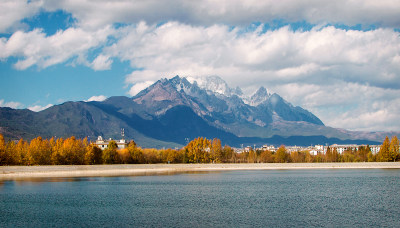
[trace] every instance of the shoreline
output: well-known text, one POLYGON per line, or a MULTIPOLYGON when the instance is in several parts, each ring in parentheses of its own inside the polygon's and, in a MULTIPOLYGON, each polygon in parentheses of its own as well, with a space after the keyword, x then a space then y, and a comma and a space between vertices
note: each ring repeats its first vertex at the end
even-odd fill
POLYGON ((0 181, 9 180, 19 180, 35 178, 44 178, 91 177, 129 176, 161 175, 170 174, 175 174, 189 172, 207 172, 220 171, 251 170, 279 170, 312 169, 400 169, 400 162, 363 162, 359 163, 240 163, 202 164, 127 164, 105 165, 64 165, 42 166, 0 166, 0 181))

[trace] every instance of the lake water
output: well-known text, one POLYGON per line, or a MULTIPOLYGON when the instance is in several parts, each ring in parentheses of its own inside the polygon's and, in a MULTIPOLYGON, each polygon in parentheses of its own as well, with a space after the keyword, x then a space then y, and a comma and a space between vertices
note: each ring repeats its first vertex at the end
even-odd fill
POLYGON ((197 173, 185 173, 172 175, 120 177, 70 178, 54 178, 19 181, 0 181, 0 227, 13 227, 18 226, 27 227, 88 227, 249 227, 375 227, 379 226, 400 227, 400 170, 383 169, 353 170, 285 170, 263 171, 240 171, 197 173))

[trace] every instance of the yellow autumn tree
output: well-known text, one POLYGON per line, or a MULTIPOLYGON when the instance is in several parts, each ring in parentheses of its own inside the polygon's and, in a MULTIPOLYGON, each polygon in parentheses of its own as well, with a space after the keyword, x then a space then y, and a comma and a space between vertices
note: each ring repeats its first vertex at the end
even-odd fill
POLYGON ((6 151, 6 146, 4 138, 2 134, 0 134, 0 165, 8 165, 7 163, 9 159, 8 156, 7 149, 6 151))
POLYGON ((222 150, 221 141, 219 139, 215 138, 214 138, 211 143, 210 153, 210 157, 211 161, 215 163, 219 163, 222 162, 223 157, 222 150))
POLYGON ((390 161, 396 161, 398 159, 399 153, 399 141, 397 137, 398 136, 393 136, 390 143, 389 149, 389 153, 390 161))
POLYGON ((289 162, 289 154, 288 154, 286 149, 285 146, 282 145, 277 151, 275 155, 275 162, 280 163, 284 163, 289 162))
POLYGON ((50 165, 51 163, 51 153, 52 151, 48 140, 43 140, 40 136, 36 138, 31 140, 28 150, 27 156, 28 160, 28 165, 50 165))
POLYGON ((27 155, 29 144, 21 138, 16 145, 16 148, 15 161, 17 165, 26 165, 27 163, 27 155))
POLYGON ((199 137, 189 142, 185 149, 187 150, 187 159, 189 163, 204 163, 209 162, 210 158, 209 153, 210 155, 211 144, 210 140, 207 139, 202 137, 199 137))
POLYGON ((391 157, 389 151, 390 144, 388 136, 386 136, 384 141, 380 148, 378 155, 378 157, 379 161, 386 162, 390 161, 391 159, 391 157))
POLYGON ((85 164, 91 165, 98 164, 102 164, 102 151, 100 148, 93 144, 91 144, 86 147, 85 157, 84 160, 85 160, 85 164))

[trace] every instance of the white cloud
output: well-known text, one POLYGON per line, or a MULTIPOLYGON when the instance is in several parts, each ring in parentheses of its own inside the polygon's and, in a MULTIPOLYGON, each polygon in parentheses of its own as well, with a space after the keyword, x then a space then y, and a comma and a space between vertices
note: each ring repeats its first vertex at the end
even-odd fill
POLYGON ((326 27, 309 31, 293 31, 288 27, 284 27, 277 30, 260 33, 259 29, 244 33, 238 29, 230 30, 228 26, 218 25, 207 27, 195 27, 174 22, 170 22, 158 27, 141 23, 136 26, 129 26, 119 30, 121 38, 114 44, 103 49, 104 55, 111 56, 130 61, 133 67, 145 69, 128 76, 127 82, 132 83, 150 80, 154 81, 163 76, 185 75, 194 76, 219 75, 228 80, 233 85, 250 86, 254 80, 266 84, 283 84, 294 82, 322 83, 340 81, 367 83, 384 87, 400 88, 400 83, 396 76, 400 74, 400 68, 396 61, 400 53, 400 40, 399 33, 389 29, 380 29, 369 31, 362 31, 344 30, 331 27, 326 27))
POLYGON ((53 104, 49 104, 45 106, 35 105, 27 108, 30 110, 35 112, 39 112, 53 106, 53 104))
POLYGON ((130 89, 128 93, 130 96, 134 96, 136 95, 144 89, 153 84, 155 82, 151 81, 144 81, 146 82, 135 83, 130 89))
POLYGON ((94 101, 101 101, 99 102, 106 100, 107 98, 107 97, 103 95, 98 95, 100 96, 93 96, 88 99, 87 102, 94 101))
MULTIPOLYGON (((37 65, 41 68, 45 68, 52 65, 64 62, 72 58, 86 56, 89 50, 100 46, 107 41, 107 37, 114 31, 110 26, 98 30, 90 32, 84 30, 80 28, 69 28, 63 31, 59 31, 55 34, 51 36, 47 36, 41 29, 35 29, 29 32, 16 31, 8 40, 4 38, 0 40, 0 58, 17 57, 20 59, 14 64, 15 68, 22 70, 29 68, 33 65, 37 65)), ((95 59, 92 66, 96 69, 101 67, 106 68, 107 64, 111 64, 110 60, 106 60, 100 56, 100 59, 95 59)))
POLYGON ((4 99, 1 99, 0 102, 0 107, 7 107, 15 109, 21 108, 23 105, 19 102, 15 102, 13 101, 9 102, 5 102, 4 99))
POLYGON ((278 1, 272 0, 256 1, 258 0, 240 0, 220 1, 200 0, 196 1, 176 0, 166 1, 152 0, 144 1, 138 0, 134 1, 122 0, 106 0, 100 1, 81 0, 79 1, 45 1, 44 9, 51 10, 62 9, 71 13, 78 21, 78 25, 90 29, 94 29, 114 23, 137 23, 140 21, 145 21, 151 24, 169 21, 178 21, 189 24, 204 25, 208 26, 216 23, 220 23, 232 25, 245 25, 255 22, 270 22, 276 19, 282 19, 288 21, 307 21, 314 24, 327 23, 341 23, 349 25, 356 25, 360 23, 366 25, 375 24, 386 26, 398 27, 400 23, 399 15, 400 9, 400 5, 399 1, 385 0, 377 2, 376 0, 352 0, 354 1, 342 0, 330 1, 310 0, 304 1, 282 0, 278 1))
POLYGON ((31 17, 32 16, 39 12, 39 10, 43 2, 41 1, 31 1, 27 2, 26 0, 2 0, 0 3, 0 33, 8 32, 12 31, 16 29, 20 29, 25 27, 20 21, 25 18, 31 17))
POLYGON ((100 54, 100 55, 95 58, 91 64, 91 66, 94 70, 98 71, 99 70, 107 70, 111 69, 112 61, 108 56, 105 56, 100 54))
POLYGON ((278 91, 282 96, 296 105, 299 105, 311 111, 315 114, 328 126, 354 130, 373 131, 392 130, 394 131, 399 130, 400 112, 399 106, 400 104, 399 89, 388 89, 354 83, 342 83, 332 84, 315 85, 294 83, 283 85, 279 85, 272 90, 278 91))

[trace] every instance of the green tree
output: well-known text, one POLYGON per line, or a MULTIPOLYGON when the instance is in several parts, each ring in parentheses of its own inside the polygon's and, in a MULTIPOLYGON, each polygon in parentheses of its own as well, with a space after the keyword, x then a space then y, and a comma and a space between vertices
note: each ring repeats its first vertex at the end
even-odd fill
POLYGON ((113 141, 113 140, 109 142, 108 146, 103 152, 102 157, 103 163, 108 164, 115 164, 119 163, 118 159, 118 155, 117 150, 118 147, 115 141, 113 141))

